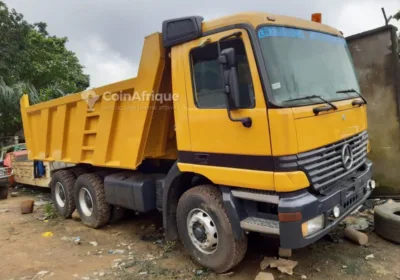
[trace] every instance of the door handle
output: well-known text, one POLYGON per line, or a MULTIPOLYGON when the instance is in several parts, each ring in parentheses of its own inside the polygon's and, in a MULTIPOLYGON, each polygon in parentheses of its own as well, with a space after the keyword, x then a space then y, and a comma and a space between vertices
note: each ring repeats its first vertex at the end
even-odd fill
POLYGON ((197 153, 195 153, 194 158, 196 163, 200 163, 207 164, 208 162, 209 154, 197 153))

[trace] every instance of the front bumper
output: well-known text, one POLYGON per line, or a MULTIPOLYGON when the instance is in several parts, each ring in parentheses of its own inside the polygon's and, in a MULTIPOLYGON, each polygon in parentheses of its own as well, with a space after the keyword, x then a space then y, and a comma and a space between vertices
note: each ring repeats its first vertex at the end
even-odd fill
POLYGON ((0 187, 8 187, 9 183, 9 179, 7 178, 0 178, 0 187))
POLYGON ((308 192, 301 192, 293 194, 289 194, 285 197, 281 197, 278 210, 279 213, 288 213, 301 212, 302 216, 302 220, 293 222, 279 222, 280 234, 280 239, 281 247, 291 249, 301 248, 313 243, 328 233, 341 221, 352 212, 368 198, 372 191, 368 187, 368 182, 372 176, 372 162, 368 160, 357 172, 353 177, 340 183, 333 192, 323 196, 314 195, 308 192), (325 227, 309 236, 303 237, 302 228, 302 224, 307 221, 320 215, 324 215, 325 227), (333 218, 332 212, 334 207, 339 205, 341 215, 337 218, 333 218))
POLYGON ((14 175, 13 174, 9 172, 9 168, 4 168, 0 167, 0 187, 9 187, 10 183, 10 176, 14 175), (7 174, 9 175, 4 175, 7 174))

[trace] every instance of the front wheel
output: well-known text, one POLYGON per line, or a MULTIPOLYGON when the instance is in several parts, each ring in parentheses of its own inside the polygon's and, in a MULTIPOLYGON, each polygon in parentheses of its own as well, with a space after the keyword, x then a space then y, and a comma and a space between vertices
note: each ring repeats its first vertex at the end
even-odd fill
POLYGON ((239 240, 235 239, 231 225, 226 212, 223 206, 222 195, 217 187, 210 185, 202 185, 191 189, 184 193, 180 199, 178 204, 177 215, 177 224, 179 233, 182 241, 185 247, 194 260, 201 265, 211 269, 218 273, 222 273, 227 271, 239 263, 243 258, 247 249, 247 237, 244 235, 243 239, 239 240))

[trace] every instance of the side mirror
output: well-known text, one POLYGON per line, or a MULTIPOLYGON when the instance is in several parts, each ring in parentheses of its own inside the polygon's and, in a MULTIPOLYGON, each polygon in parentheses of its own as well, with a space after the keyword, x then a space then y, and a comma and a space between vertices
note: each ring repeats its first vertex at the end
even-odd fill
POLYGON ((229 104, 229 108, 233 110, 241 108, 240 99, 238 75, 237 70, 235 48, 228 48, 223 50, 222 50, 218 60, 222 67, 225 88, 224 89, 227 95, 229 104))
POLYGON ((229 119, 233 122, 240 122, 244 127, 249 128, 252 126, 252 120, 250 117, 240 118, 236 118, 232 116, 231 111, 242 107, 241 105, 239 91, 239 85, 237 69, 236 54, 234 48, 227 48, 221 51, 221 42, 229 38, 241 36, 241 32, 236 32, 221 38, 218 42, 218 51, 219 55, 218 60, 221 66, 224 88, 226 94, 227 106, 227 111, 229 119))

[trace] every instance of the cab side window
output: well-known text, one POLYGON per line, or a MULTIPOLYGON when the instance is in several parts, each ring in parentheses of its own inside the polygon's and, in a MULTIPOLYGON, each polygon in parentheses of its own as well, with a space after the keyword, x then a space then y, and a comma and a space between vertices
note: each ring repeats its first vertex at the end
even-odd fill
MULTIPOLYGON (((223 86, 223 82, 221 70, 218 60, 218 52, 217 43, 210 43, 210 44, 191 50, 192 71, 195 103, 198 108, 226 108, 226 99, 223 86)), ((243 42, 241 39, 232 39, 221 43, 221 50, 232 47, 235 49, 236 53, 237 69, 238 75, 241 104, 245 104, 243 108, 253 108, 255 105, 255 101, 253 87, 250 70, 243 42)))

